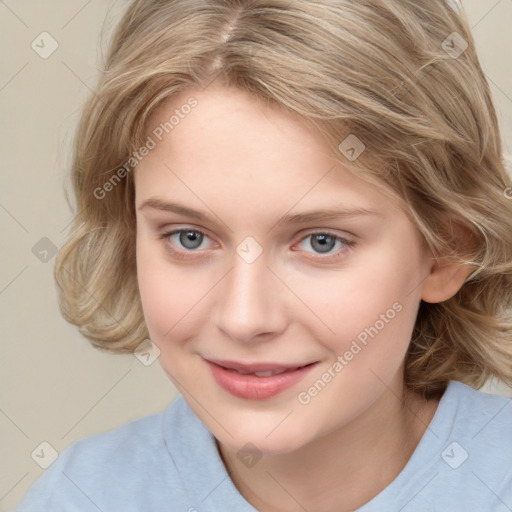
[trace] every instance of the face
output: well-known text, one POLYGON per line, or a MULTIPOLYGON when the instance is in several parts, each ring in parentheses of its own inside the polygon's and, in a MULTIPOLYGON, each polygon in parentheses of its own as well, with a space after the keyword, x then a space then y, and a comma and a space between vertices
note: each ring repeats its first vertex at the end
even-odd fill
POLYGON ((237 451, 249 441, 266 454, 288 453, 352 423, 373 407, 388 386, 401 385, 401 371, 421 297, 420 284, 428 272, 429 262, 412 222, 390 198, 350 172, 343 164, 343 154, 332 155, 322 137, 296 115, 262 103, 241 91, 211 85, 204 93, 193 89, 160 107, 151 118, 149 135, 157 144, 134 170, 137 217, 137 273, 143 309, 152 342, 160 349, 160 363, 198 417, 223 445, 237 451), (166 136, 156 129, 171 118, 176 109, 186 113, 166 136), (334 216, 304 215, 327 210, 337 211, 334 216), (193 109, 181 109, 193 95, 197 103, 193 109))

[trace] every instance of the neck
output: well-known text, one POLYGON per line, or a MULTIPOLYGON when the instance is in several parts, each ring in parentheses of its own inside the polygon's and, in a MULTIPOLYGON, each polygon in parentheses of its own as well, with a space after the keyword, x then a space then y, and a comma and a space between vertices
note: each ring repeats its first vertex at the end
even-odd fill
POLYGON ((261 512, 291 512, 309 510, 321 510, 327 512, 346 512, 359 508, 378 494, 393 481, 404 467, 414 451, 435 413, 440 399, 426 400, 402 388, 401 394, 388 387, 375 403, 354 421, 290 453, 279 455, 264 456, 255 466, 248 468, 238 460, 235 452, 220 444, 219 450, 225 465, 235 485, 248 502, 261 512))

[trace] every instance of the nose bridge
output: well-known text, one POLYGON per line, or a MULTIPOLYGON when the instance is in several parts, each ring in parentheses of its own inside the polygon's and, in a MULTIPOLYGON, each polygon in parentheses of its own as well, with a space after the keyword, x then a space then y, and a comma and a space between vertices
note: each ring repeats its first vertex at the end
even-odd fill
POLYGON ((267 259, 261 255, 253 261, 244 258, 242 254, 234 254, 232 269, 226 276, 223 284, 220 288, 216 320, 218 328, 231 338, 238 341, 249 341, 261 334, 274 335, 284 328, 283 308, 279 306, 280 294, 278 288, 279 282, 267 266, 267 259))

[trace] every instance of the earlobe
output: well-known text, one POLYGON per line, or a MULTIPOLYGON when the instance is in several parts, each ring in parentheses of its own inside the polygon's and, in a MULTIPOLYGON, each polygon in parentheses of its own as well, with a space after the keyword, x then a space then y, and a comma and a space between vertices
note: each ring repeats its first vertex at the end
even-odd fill
POLYGON ((421 297, 423 301, 431 303, 439 303, 448 300, 458 292, 473 269, 473 264, 457 262, 443 258, 434 262, 429 275, 423 284, 421 297))

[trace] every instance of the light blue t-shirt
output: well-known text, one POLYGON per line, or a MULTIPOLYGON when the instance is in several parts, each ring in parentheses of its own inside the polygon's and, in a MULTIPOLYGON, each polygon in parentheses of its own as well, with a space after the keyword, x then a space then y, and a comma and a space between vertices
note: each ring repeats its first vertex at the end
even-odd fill
MULTIPOLYGON (((33 485, 14 512, 257 512, 238 491, 229 477, 217 450, 215 439, 180 396, 162 412, 128 423, 117 429, 80 440, 70 445, 33 485)), ((501 396, 486 394, 456 381, 450 381, 431 422, 406 466, 390 485, 362 507, 357 512, 512 512, 512 399, 501 396)))

